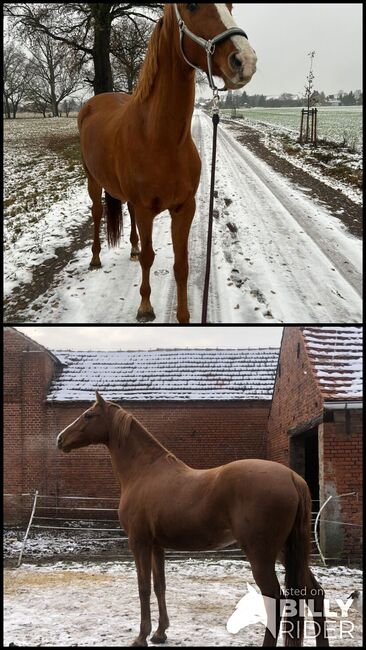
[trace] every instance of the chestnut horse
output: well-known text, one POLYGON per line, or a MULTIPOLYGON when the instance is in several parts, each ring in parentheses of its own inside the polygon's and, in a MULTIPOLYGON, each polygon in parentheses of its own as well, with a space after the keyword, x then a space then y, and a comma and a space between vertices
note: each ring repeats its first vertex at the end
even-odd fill
POLYGON ((187 289, 188 267, 188 237, 195 210, 195 196, 199 183, 201 162, 191 135, 191 120, 194 106, 195 80, 193 65, 222 77, 228 89, 242 88, 251 78, 255 71, 256 55, 244 36, 240 36, 231 15, 232 4, 166 4, 163 18, 159 20, 151 37, 137 87, 132 95, 121 93, 105 93, 97 95, 85 103, 78 116, 82 158, 87 177, 94 227, 91 267, 100 267, 100 245, 99 232, 102 213, 102 189, 105 189, 108 243, 116 246, 120 237, 122 215, 120 203, 127 202, 131 218, 131 258, 139 254, 136 222, 141 240, 140 264, 142 269, 141 300, 136 319, 144 321, 154 320, 155 316, 150 300, 150 270, 155 256, 152 245, 153 218, 168 208, 171 216, 174 257, 174 271, 177 288, 177 318, 180 323, 189 323, 187 289), (181 48, 179 24, 193 33, 201 43, 186 35, 181 48), (224 37, 206 53, 204 45, 220 34, 224 37))
MULTIPOLYGON (((113 467, 121 486, 119 517, 121 525, 128 535, 130 548, 136 562, 141 609, 141 630, 133 645, 147 646, 146 638, 151 632, 150 602, 151 572, 159 609, 159 625, 151 641, 162 644, 166 639, 165 632, 169 625, 165 599, 164 548, 195 551, 222 548, 237 541, 250 563, 254 578, 263 595, 276 599, 276 612, 271 631, 267 626, 263 645, 276 645, 281 616, 281 592, 275 569, 276 558, 280 557, 284 564, 287 596, 296 600, 296 595, 300 594, 312 599, 318 626, 317 645, 328 645, 323 607, 324 593, 309 568, 311 501, 307 484, 299 475, 282 464, 263 460, 240 460, 215 468, 203 470, 192 469, 172 454, 142 426, 138 420, 115 403, 104 400, 97 391, 96 402, 57 436, 57 447, 65 452, 87 445, 103 443, 109 448, 113 467)), ((297 612, 286 623, 287 628, 286 645, 300 645, 303 631, 303 619, 297 612)))

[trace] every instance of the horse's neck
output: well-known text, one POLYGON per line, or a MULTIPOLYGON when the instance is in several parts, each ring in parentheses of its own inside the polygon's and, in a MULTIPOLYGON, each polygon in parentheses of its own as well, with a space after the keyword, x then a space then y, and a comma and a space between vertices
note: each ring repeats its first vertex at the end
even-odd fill
POLYGON ((158 69, 151 93, 145 102, 149 105, 148 118, 148 123, 150 134, 153 138, 162 138, 165 143, 180 145, 190 133, 191 121, 194 107, 195 89, 195 79, 194 70, 188 67, 177 52, 172 32, 177 26, 173 23, 174 27, 164 26, 160 36, 158 62, 158 69))
POLYGON ((160 458, 164 458, 168 452, 155 438, 149 434, 139 422, 133 419, 130 430, 122 441, 118 436, 113 436, 113 441, 110 445, 110 450, 113 468, 119 479, 121 486, 126 486, 128 482, 142 475, 145 470, 160 458))

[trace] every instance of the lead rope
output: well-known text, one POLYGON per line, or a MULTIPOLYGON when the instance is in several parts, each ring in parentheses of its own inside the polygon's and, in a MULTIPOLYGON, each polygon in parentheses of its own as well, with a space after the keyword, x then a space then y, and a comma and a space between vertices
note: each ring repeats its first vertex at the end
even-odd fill
POLYGON ((213 125, 213 141, 212 152, 211 175, 210 197, 209 210, 208 232, 207 239, 206 266, 205 278, 203 296, 201 322, 203 324, 207 323, 207 314, 208 298, 210 278, 212 241, 213 223, 214 189, 215 183, 216 152, 217 136, 217 128, 220 120, 219 111, 219 97, 218 90, 215 88, 213 99, 212 119, 213 125))

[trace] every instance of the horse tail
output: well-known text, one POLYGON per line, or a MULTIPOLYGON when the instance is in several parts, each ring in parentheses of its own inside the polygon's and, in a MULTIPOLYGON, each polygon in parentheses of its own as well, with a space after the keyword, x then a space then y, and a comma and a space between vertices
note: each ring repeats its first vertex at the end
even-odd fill
POLYGON ((123 226, 122 205, 120 200, 113 197, 105 191, 105 210, 107 221, 107 235, 108 245, 112 247, 117 246, 120 240, 123 226))
POLYGON ((287 632, 285 636, 285 646, 301 646, 302 644, 304 629, 304 617, 300 616, 299 607, 299 601, 304 592, 306 572, 309 563, 311 542, 311 495, 307 484, 304 479, 294 472, 292 472, 293 481, 298 494, 299 499, 297 511, 294 523, 285 545, 284 553, 286 596, 296 604, 296 614, 287 616, 287 632))

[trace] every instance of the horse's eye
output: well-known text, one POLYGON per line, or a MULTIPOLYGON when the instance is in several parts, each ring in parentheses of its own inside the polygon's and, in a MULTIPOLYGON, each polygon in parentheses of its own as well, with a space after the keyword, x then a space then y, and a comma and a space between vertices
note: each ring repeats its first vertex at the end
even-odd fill
POLYGON ((198 4, 193 3, 189 3, 188 5, 187 3, 187 8, 190 12, 194 12, 198 7, 198 4))
POLYGON ((84 415, 85 419, 91 419, 93 416, 93 414, 91 413, 87 413, 84 415))

